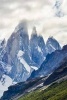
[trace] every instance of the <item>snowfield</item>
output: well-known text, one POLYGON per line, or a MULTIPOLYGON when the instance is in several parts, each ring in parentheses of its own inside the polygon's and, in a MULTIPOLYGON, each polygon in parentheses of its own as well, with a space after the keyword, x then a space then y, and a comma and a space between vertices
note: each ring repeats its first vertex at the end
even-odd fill
POLYGON ((0 82, 0 97, 3 95, 4 91, 8 90, 8 87, 11 85, 13 85, 17 83, 18 82, 13 82, 13 80, 8 76, 4 74, 1 79, 0 82))

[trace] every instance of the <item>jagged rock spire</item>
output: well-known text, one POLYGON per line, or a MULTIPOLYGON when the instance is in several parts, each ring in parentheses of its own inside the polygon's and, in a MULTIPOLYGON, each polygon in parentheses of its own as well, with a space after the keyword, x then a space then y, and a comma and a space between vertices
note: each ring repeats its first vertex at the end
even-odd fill
POLYGON ((37 34, 36 27, 34 25, 33 29, 32 34, 37 34))
POLYGON ((27 20, 22 20, 17 26, 15 29, 15 32, 22 30, 23 30, 24 35, 26 33, 27 34, 28 33, 27 20))

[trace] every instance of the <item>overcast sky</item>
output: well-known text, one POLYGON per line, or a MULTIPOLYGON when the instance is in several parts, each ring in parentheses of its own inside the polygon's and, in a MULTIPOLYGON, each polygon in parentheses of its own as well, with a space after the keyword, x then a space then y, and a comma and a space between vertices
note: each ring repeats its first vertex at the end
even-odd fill
POLYGON ((67 44, 67 0, 0 0, 0 39, 4 38, 8 39, 11 34, 14 30, 17 25, 21 20, 26 19, 28 22, 28 26, 29 34, 31 34, 32 28, 34 26, 36 26, 38 34, 42 34, 44 37, 46 41, 49 36, 53 36, 59 41, 61 45, 67 44))

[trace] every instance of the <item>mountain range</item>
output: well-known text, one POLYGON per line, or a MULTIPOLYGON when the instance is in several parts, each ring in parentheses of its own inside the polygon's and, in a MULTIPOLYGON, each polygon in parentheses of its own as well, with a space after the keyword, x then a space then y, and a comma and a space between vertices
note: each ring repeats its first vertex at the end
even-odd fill
MULTIPOLYGON (((46 89, 47 87, 51 88, 49 87, 51 84, 55 84, 55 82, 59 83, 63 81, 63 80, 67 80, 67 54, 66 57, 63 58, 65 59, 61 60, 61 62, 51 74, 46 76, 34 78, 35 79, 28 80, 24 82, 19 83, 15 85, 9 87, 7 91, 5 91, 3 97, 2 96, 1 100, 7 100, 5 99, 12 100, 18 100, 18 98, 23 97, 23 96, 29 94, 27 93, 32 93, 32 92, 37 90, 38 92, 40 88, 40 91, 42 91, 42 89, 46 89)), ((67 46, 64 46, 62 50, 60 50, 66 52, 67 48, 67 46)), ((62 86, 61 89, 63 88, 62 86)), ((64 100, 66 100, 65 98, 64 100)), ((45 70, 44 71, 45 73, 45 70)))
MULTIPOLYGON (((10 37, 7 42, 6 44, 4 39, 1 43, 2 45, 0 46, 1 50, 2 51, 0 53, 1 55, 0 60, 1 58, 0 63, 1 66, 0 67, 2 71, 0 72, 5 74, 12 78, 13 81, 19 82, 27 80, 27 77, 28 79, 30 75, 33 70, 35 70, 39 69, 41 65, 46 58, 46 56, 52 52, 54 52, 56 50, 60 50, 61 48, 58 42, 53 37, 49 37, 46 43, 44 41, 43 37, 39 35, 38 37, 36 29, 34 26, 30 40, 29 38, 28 31, 26 22, 24 21, 20 23, 15 29, 15 30, 10 37), (5 53, 1 53, 2 52, 3 52, 5 53)), ((1 76, 2 78, 2 75, 1 76)))
POLYGON ((57 51, 53 52, 52 53, 47 55, 45 61, 43 61, 43 62, 38 70, 32 72, 31 77, 30 75, 29 79, 39 77, 43 76, 41 77, 48 75, 49 73, 50 75, 52 71, 53 72, 57 67, 58 69, 58 66, 62 64, 63 60, 63 58, 64 60, 66 56, 67 58, 67 45, 63 47, 62 50, 55 50, 57 51))
POLYGON ((15 29, 11 36, 10 37, 6 43, 5 39, 1 41, 0 42, 0 86, 3 87, 3 91, 1 88, 2 93, 7 90, 10 85, 13 85, 20 82, 25 82, 26 80, 30 81, 30 79, 38 78, 50 75, 55 69, 59 67, 59 66, 63 60, 67 55, 67 46, 65 46, 64 45, 63 50, 57 40, 52 37, 49 37, 47 41, 45 42, 43 37, 37 33, 36 27, 33 27, 31 36, 29 39, 28 29, 26 21, 22 21, 15 29))

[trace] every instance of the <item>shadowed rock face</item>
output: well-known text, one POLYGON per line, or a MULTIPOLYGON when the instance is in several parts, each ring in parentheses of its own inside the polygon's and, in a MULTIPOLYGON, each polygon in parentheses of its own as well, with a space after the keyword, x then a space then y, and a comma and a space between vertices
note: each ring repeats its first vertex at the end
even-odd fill
MULTIPOLYGON (((2 96, 1 100, 8 100, 6 99, 10 100, 11 98, 16 98, 22 94, 22 95, 27 93, 31 90, 30 89, 32 90, 33 88, 37 89, 35 87, 43 83, 45 84, 43 85, 48 85, 52 83, 53 82, 58 81, 56 80, 60 79, 64 77, 67 76, 67 55, 61 62, 58 66, 59 67, 55 69, 52 74, 48 77, 44 77, 32 79, 28 81, 24 82, 21 82, 15 85, 9 87, 7 91, 5 92, 4 93, 3 98, 2 96)), ((65 52, 66 47, 64 47, 63 50, 65 52)), ((38 88, 40 88, 39 86, 38 88)), ((13 99, 13 100, 14 100, 15 99, 13 99)), ((66 77, 66 78, 67 78, 67 77, 66 77)))
POLYGON ((49 37, 46 43, 47 52, 50 53, 54 52, 56 50, 61 50, 61 48, 57 40, 56 41, 53 37, 49 37))
POLYGON ((8 40, 6 48, 7 58, 8 56, 7 63, 13 66, 12 69, 10 76, 16 81, 18 82, 23 80, 22 79, 24 80, 22 81, 26 80, 27 76, 29 76, 28 73, 25 68, 23 64, 22 65, 18 59, 17 55, 19 51, 20 50, 24 52, 24 56, 23 54, 24 57, 22 58, 25 58, 25 56, 29 58, 30 59, 28 56, 29 56, 29 46, 28 48, 29 44, 29 38, 27 28, 26 22, 24 23, 25 22, 21 23, 20 23, 16 29, 15 30, 15 31, 8 40), (25 73, 24 75, 22 74, 25 73), (23 77, 24 76, 26 77, 23 77))
MULTIPOLYGON (((30 75, 33 69, 31 67, 32 65, 34 69, 34 67, 39 67, 43 61, 44 60, 44 56, 46 56, 46 51, 44 51, 45 47, 45 44, 43 38, 41 36, 37 36, 37 33, 32 33, 32 36, 30 40, 29 39, 27 27, 26 22, 24 23, 25 22, 21 23, 17 26, 17 27, 14 32, 8 40, 7 42, 6 51, 5 55, 4 55, 2 60, 6 63, 7 63, 12 66, 12 69, 10 74, 9 74, 12 79, 18 82, 23 81, 25 81, 30 75), (26 62, 25 66, 23 61, 21 64, 20 61, 18 59, 17 55, 20 50, 24 53, 23 54, 21 58, 26 62), (30 72, 27 71, 25 67, 27 64, 30 68, 30 72), (42 47, 41 45, 42 43, 42 47), (7 57, 7 61, 6 59, 7 57), (34 45, 35 44, 37 45, 34 45)), ((36 32, 34 28, 33 32, 36 32)))
MULTIPOLYGON (((44 40, 42 36, 38 36, 37 33, 33 33, 31 36, 30 43, 30 50, 31 58, 38 66, 39 64, 39 68, 45 58, 47 54, 44 40)), ((33 31, 33 32, 37 32, 35 31, 37 30, 33 31)))
POLYGON ((47 75, 51 73, 57 68, 61 65, 64 59, 67 58, 67 45, 65 46, 64 46, 62 50, 56 50, 56 51, 52 53, 47 55, 46 59, 42 64, 40 68, 36 71, 33 71, 29 79, 42 76, 47 75))
POLYGON ((44 85, 47 85, 57 80, 58 79, 63 78, 61 77, 67 76, 67 56, 61 63, 59 67, 48 77, 44 83, 44 85))

